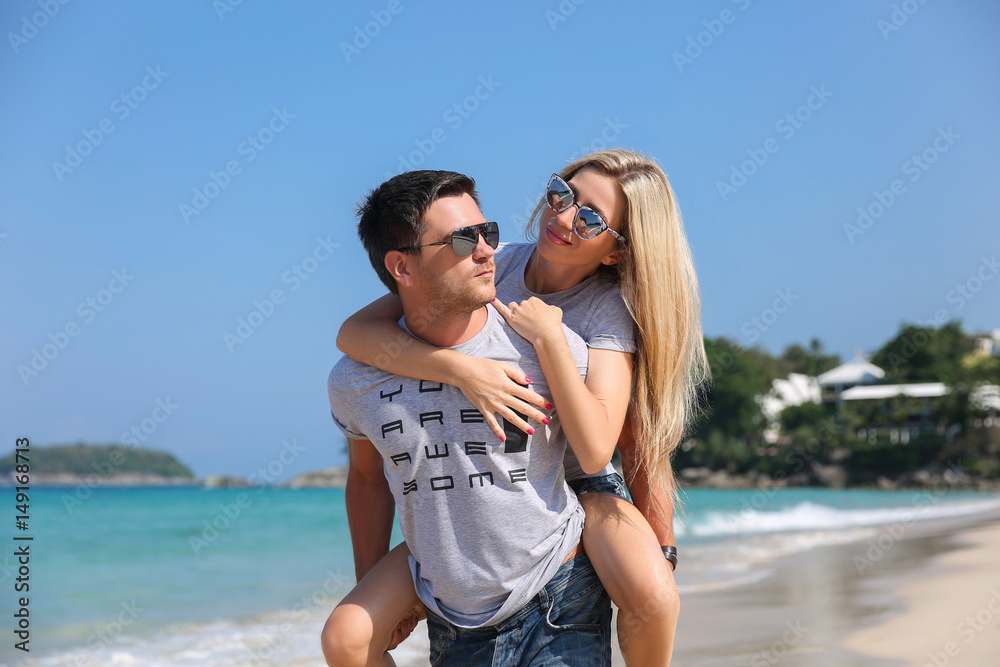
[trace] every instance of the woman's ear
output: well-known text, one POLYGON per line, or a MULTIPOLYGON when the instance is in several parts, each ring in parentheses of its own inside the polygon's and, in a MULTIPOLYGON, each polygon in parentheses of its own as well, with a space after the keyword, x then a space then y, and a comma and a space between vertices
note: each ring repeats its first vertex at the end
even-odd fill
POLYGON ((411 271, 412 267, 410 262, 411 256, 401 251, 393 250, 387 253, 384 258, 384 264, 390 275, 394 278, 398 285, 408 287, 413 286, 414 282, 414 276, 411 271))
POLYGON ((621 261, 622 257, 620 251, 615 251, 601 258, 601 263, 605 265, 610 266, 615 265, 621 261))

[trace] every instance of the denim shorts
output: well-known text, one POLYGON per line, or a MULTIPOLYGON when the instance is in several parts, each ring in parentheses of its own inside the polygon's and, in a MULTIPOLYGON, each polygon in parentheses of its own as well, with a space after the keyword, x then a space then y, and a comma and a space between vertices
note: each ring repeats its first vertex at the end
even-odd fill
POLYGON ((427 610, 427 624, 430 641, 430 660, 433 667, 460 667, 484 665, 527 665, 536 664, 554 667, 611 667, 610 600, 586 555, 580 554, 562 565, 553 577, 533 599, 512 616, 496 625, 477 628, 462 628, 454 626, 432 612, 427 610))
POLYGON ((610 474, 601 476, 583 477, 568 481, 568 484, 578 497, 590 493, 609 493, 620 497, 631 502, 623 478, 615 472, 610 474))

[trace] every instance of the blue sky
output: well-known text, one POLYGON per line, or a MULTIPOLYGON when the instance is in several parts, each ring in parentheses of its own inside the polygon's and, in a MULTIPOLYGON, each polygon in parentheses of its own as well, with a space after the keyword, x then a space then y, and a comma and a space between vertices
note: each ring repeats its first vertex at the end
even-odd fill
POLYGON ((154 2, 5 2, 0 9, 2 97, 0 222, 0 444, 11 450, 17 436, 37 443, 135 441, 174 453, 200 475, 268 473, 274 479, 343 462, 342 439, 330 421, 324 379, 338 358, 334 337, 343 318, 383 292, 354 235, 354 207, 367 190, 406 166, 460 170, 478 179, 486 217, 500 221, 504 240, 521 239, 525 213, 551 173, 582 153, 608 144, 643 151, 661 162, 678 194, 701 283, 705 333, 774 351, 816 336, 841 356, 879 347, 902 323, 959 318, 968 331, 1000 328, 999 231, 1000 6, 986 0, 810 3, 718 0, 704 3, 514 2, 474 4, 402 0, 349 3, 154 2))

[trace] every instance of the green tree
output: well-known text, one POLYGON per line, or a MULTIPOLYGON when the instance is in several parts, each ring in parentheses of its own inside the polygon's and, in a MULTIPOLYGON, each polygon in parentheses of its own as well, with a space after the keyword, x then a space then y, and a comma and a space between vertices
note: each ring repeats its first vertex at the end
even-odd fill
POLYGON ((872 363, 886 371, 887 381, 903 383, 914 382, 943 382, 952 386, 962 379, 962 360, 971 347, 970 338, 962 332, 959 321, 952 321, 938 329, 904 324, 895 337, 884 345, 872 358, 872 363))
MULTIPOLYGON (((29 455, 31 473, 46 474, 62 473, 82 475, 97 474, 108 476, 121 473, 146 473, 174 477, 194 478, 192 471, 167 452, 125 447, 118 445, 102 446, 79 444, 71 445, 32 446, 29 455)), ((0 460, 0 474, 8 474, 16 470, 16 456, 12 453, 0 460)))
POLYGON ((698 430, 699 434, 717 431, 724 435, 751 441, 758 440, 765 426, 756 397, 769 391, 776 367, 776 361, 768 353, 757 348, 743 349, 736 343, 725 338, 705 339, 706 352, 712 366, 713 383, 706 396, 707 416, 698 430))
POLYGON ((796 343, 788 346, 777 361, 777 376, 781 378, 787 378, 790 373, 799 373, 814 377, 841 364, 839 355, 827 353, 819 338, 812 338, 808 349, 796 343))

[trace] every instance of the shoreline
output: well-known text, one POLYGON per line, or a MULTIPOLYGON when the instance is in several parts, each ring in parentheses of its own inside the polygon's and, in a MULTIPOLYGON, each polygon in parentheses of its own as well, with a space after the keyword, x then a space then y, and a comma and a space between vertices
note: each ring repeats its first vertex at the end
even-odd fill
MULTIPOLYGON (((949 640, 941 635, 952 633, 965 614, 974 614, 988 603, 991 586, 1000 591, 1000 573, 995 556, 1000 545, 1000 514, 993 513, 956 521, 934 520, 909 526, 897 537, 825 546, 779 558, 771 564, 772 576, 732 589, 683 594, 673 663, 679 665, 718 666, 735 664, 803 666, 833 664, 875 667, 930 664, 927 651, 941 652, 950 665, 982 665, 990 663, 976 658, 980 651, 985 655, 1000 656, 1000 622, 994 622, 994 632, 980 631, 969 649, 959 640, 961 655, 949 657, 943 653, 949 640), (920 637, 930 648, 913 641, 914 636, 920 637), (965 591, 959 598, 951 590, 965 591)), ((994 620, 1000 621, 1000 599, 998 595, 994 620)), ((683 574, 678 572, 678 583, 683 586, 683 574)))
POLYGON ((872 657, 902 660, 908 665, 971 666, 988 665, 1000 655, 1000 564, 997 559, 1000 549, 1000 520, 995 520, 971 529, 955 533, 953 539, 958 548, 933 558, 922 571, 923 577, 902 582, 897 591, 905 609, 882 623, 863 628, 848 636, 842 644, 847 648, 872 657))
MULTIPOLYGON (((685 667, 727 667, 738 664, 754 667, 809 667, 832 664, 861 667, 932 666, 926 651, 936 651, 949 660, 934 667, 991 665, 989 658, 1000 654, 1000 571, 994 554, 1000 553, 1000 511, 955 519, 935 519, 909 524, 890 541, 881 534, 869 539, 822 546, 776 558, 759 571, 764 577, 738 586, 684 593, 672 664, 685 667), (967 644, 957 635, 961 656, 946 657, 947 640, 942 634, 952 633, 962 617, 987 607, 990 587, 997 589, 992 637, 985 629, 967 644), (966 583, 964 598, 941 592, 954 589, 958 578, 966 583), (992 583, 983 580, 985 571, 993 575, 992 583), (911 641, 918 634, 925 644, 911 641)), ((399 665, 427 665, 427 633, 420 627, 394 654, 399 665)), ((624 667, 615 636, 612 665, 624 667)), ((680 588, 688 585, 682 569, 676 574, 680 588)))

